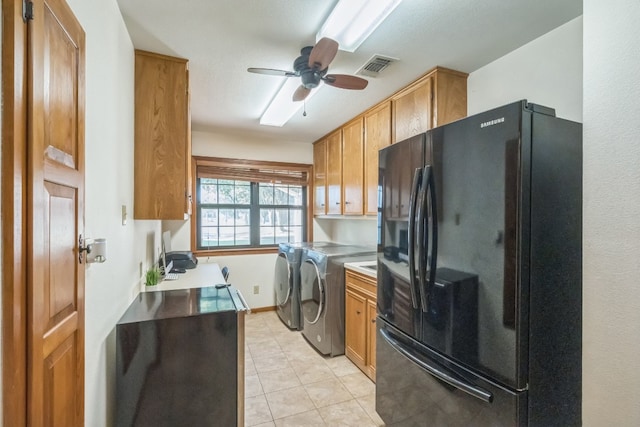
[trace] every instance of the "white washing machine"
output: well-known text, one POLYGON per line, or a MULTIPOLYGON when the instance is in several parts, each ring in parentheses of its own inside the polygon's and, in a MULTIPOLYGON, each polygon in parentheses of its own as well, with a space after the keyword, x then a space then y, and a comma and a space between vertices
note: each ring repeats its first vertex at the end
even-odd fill
POLYGON ((321 248, 345 246, 339 243, 329 242, 288 242, 279 244, 278 255, 276 260, 274 282, 276 306, 276 310, 279 317, 285 325, 291 329, 298 330, 302 329, 303 324, 301 320, 300 309, 300 267, 305 250, 311 247, 321 248))
POLYGON ((341 246, 343 247, 308 248, 303 255, 300 270, 300 298, 303 325, 302 334, 310 344, 321 353, 332 357, 344 354, 345 292, 344 263, 354 261, 374 261, 376 257, 376 248, 360 246, 341 246))

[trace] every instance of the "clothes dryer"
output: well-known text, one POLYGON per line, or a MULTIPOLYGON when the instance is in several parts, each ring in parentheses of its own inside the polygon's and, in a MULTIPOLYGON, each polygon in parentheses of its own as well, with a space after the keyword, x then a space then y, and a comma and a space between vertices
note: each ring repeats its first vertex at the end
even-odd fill
POLYGON ((355 261, 372 261, 376 259, 375 248, 360 246, 346 246, 330 248, 308 248, 304 254, 300 268, 300 285, 302 322, 303 326, 302 333, 306 340, 321 353, 332 357, 344 354, 345 350, 344 337, 345 313, 345 286, 344 263, 355 261))
POLYGON ((329 242, 287 242, 279 244, 275 268, 274 283, 276 306, 276 310, 279 317, 288 328, 296 330, 301 330, 303 325, 301 320, 300 309, 300 267, 303 255, 306 249, 310 247, 323 248, 329 247, 346 246, 339 243, 329 242))

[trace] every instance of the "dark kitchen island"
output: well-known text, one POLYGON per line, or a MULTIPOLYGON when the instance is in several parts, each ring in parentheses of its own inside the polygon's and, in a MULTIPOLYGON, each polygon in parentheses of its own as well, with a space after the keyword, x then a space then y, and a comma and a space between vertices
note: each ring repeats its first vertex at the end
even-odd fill
POLYGON ((179 426, 244 425, 244 315, 247 308, 234 286, 222 287, 208 287, 140 293, 116 325, 116 425, 120 427, 131 426, 179 426))

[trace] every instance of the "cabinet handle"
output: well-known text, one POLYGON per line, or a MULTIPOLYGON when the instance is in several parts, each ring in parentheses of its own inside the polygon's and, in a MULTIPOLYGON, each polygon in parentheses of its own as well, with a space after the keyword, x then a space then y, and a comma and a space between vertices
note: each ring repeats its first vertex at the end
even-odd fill
POLYGON ((350 202, 346 201, 345 202, 346 205, 350 204, 350 202))
POLYGON ((340 205, 340 202, 337 202, 334 204, 339 205, 340 205))
POLYGON ((361 311, 358 311, 357 309, 356 313, 357 315, 361 314, 361 311))
POLYGON ((371 323, 375 324, 376 323, 376 319, 374 317, 371 321, 371 323))
POLYGON ((322 203, 321 206, 324 207, 325 205, 326 204, 322 203))

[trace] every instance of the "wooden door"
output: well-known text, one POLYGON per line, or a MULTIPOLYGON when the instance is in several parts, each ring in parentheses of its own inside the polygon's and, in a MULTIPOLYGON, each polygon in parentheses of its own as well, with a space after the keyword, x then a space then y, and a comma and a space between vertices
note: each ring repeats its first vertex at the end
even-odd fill
POLYGON ((343 127, 343 140, 342 161, 343 169, 342 173, 343 177, 343 198, 343 212, 345 215, 350 214, 363 215, 363 190, 364 182, 363 178, 364 174, 363 165, 363 119, 361 117, 343 127))
POLYGON ((364 204, 365 214, 370 215, 377 215, 378 211, 378 164, 379 160, 378 155, 379 150, 387 146, 391 143, 391 109, 390 104, 388 101, 366 114, 364 118, 364 204))
POLYGON ((327 201, 326 194, 326 180, 327 146, 325 139, 314 144, 313 148, 314 190, 314 215, 326 215, 326 205, 327 201))
POLYGON ((339 129, 327 137, 327 173, 326 177, 327 193, 327 214, 342 214, 342 202, 341 198, 342 176, 342 136, 341 129, 339 129))
POLYGON ((366 310, 366 298, 348 288, 347 287, 345 299, 345 350, 348 357, 358 366, 363 369, 366 363, 366 335, 367 331, 365 322, 366 310))
POLYGON ((82 426, 84 422, 84 264, 79 263, 79 237, 84 231, 84 88, 85 36, 83 30, 64 0, 46 0, 42 2, 34 2, 34 18, 28 25, 29 104, 27 117, 28 137, 27 161, 29 166, 27 212, 29 235, 27 253, 27 309, 28 313, 27 336, 28 351, 27 388, 27 422, 29 426, 82 426))

